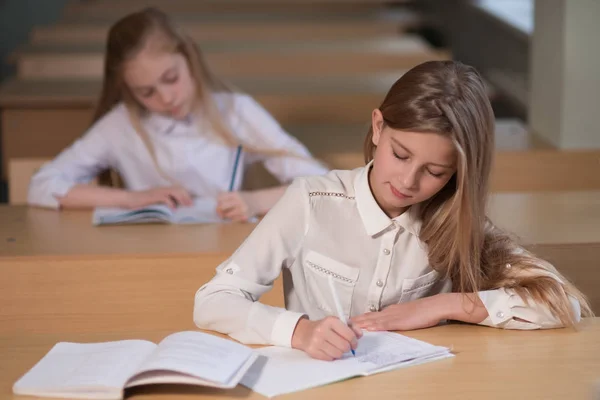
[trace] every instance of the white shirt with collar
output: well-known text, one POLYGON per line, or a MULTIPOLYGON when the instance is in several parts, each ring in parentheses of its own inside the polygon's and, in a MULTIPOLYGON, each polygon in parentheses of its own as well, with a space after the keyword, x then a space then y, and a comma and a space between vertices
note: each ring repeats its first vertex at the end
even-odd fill
MULTIPOLYGON (((331 275, 346 318, 377 310, 392 304, 405 302, 451 290, 451 282, 429 266, 426 248, 419 238, 420 223, 409 210, 393 220, 383 212, 374 199, 368 183, 369 166, 351 171, 332 171, 325 176, 297 179, 237 251, 217 269, 216 276, 197 291, 195 299, 194 320, 198 327, 226 333, 243 342, 289 346, 296 323, 303 314, 314 320, 337 314, 328 281, 331 275), (283 272, 294 284, 286 289, 286 309, 267 306, 258 301, 260 296, 272 288, 272 282, 283 272)), ((560 326, 560 322, 543 306, 531 301, 528 305, 510 289, 497 289, 478 293, 490 315, 480 324, 509 329, 534 329, 560 326), (529 322, 517 321, 514 316, 529 322)))
MULTIPOLYGON (((123 179, 126 188, 132 190, 144 190, 173 184, 159 173, 146 146, 131 124, 125 105, 120 103, 96 123, 83 136, 62 152, 51 162, 43 166, 31 179, 27 202, 36 205, 58 208, 59 204, 56 197, 64 196, 75 184, 88 183, 102 171, 111 168, 117 171, 123 179)), ((225 145, 210 129, 203 128, 201 118, 197 116, 182 120, 177 120, 151 113, 141 121, 148 133, 161 168, 167 175, 186 188, 195 197, 215 197, 221 192, 227 191, 231 180, 236 149, 225 145)), ((307 149, 297 140, 284 131, 268 112, 249 96, 240 94, 220 94, 215 96, 218 106, 226 107, 232 104, 231 110, 226 117, 226 121, 240 141, 260 149, 284 150, 301 157, 289 156, 269 156, 257 154, 243 154, 234 184, 234 190, 240 190, 245 167, 254 162, 261 162, 281 183, 288 183, 296 177, 325 174, 327 169, 311 157, 307 149)))

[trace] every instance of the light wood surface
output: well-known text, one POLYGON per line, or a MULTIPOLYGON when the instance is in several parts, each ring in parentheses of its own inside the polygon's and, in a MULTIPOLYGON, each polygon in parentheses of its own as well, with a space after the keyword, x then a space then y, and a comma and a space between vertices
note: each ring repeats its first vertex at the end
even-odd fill
MULTIPOLYGON (((226 78, 239 77, 307 76, 314 77, 365 74, 394 69, 408 69, 425 61, 450 58, 446 52, 432 49, 424 40, 415 35, 405 35, 400 38, 395 36, 377 38, 310 41, 292 41, 286 42, 272 41, 204 43, 200 45, 208 65, 222 77, 226 78)), ((29 45, 18 51, 14 56, 17 66, 17 76, 21 79, 89 79, 102 77, 104 50, 103 46, 39 46, 29 45)))
POLYGON ((108 226, 98 227, 92 226, 92 215, 90 211, 58 211, 22 206, 5 206, 0 206, 0 257, 68 256, 137 255, 187 255, 210 254, 229 255, 238 247, 254 228, 254 224, 147 225, 108 226))
MULTIPOLYGON (((289 16, 266 14, 262 18, 245 15, 239 18, 228 17, 221 13, 206 13, 191 15, 170 13, 171 19, 185 32, 198 42, 203 41, 252 40, 325 40, 335 38, 360 38, 398 34, 419 24, 419 19, 416 14, 406 10, 396 10, 381 13, 371 9, 362 11, 359 16, 351 16, 338 15, 334 18, 317 17, 313 18, 299 18, 293 15, 289 16)), ((107 34, 112 21, 80 21, 81 17, 73 16, 70 23, 65 21, 50 25, 33 27, 30 36, 30 42, 34 44, 105 44, 107 34)))
MULTIPOLYGON (((252 230, 253 224, 164 225, 138 225, 94 227, 91 223, 91 211, 58 211, 22 206, 0 206, 0 257, 20 257, 87 254, 91 255, 114 254, 189 254, 208 253, 227 254, 236 249, 252 230)), ((556 245, 600 243, 600 191, 583 191, 579 192, 507 193, 492 194, 490 201, 489 215, 497 225, 514 233, 529 245, 556 245)))
MULTIPOLYGON (((0 257, 23 257, 60 255, 147 254, 194 254, 205 253, 228 254, 237 248, 253 229, 254 224, 163 225, 137 225, 92 227, 90 211, 58 211, 22 206, 0 206, 0 257)), ((580 192, 508 193, 493 194, 490 200, 489 215, 497 225, 514 233, 529 245, 558 245, 600 243, 600 191, 580 192)))
MULTIPOLYGON (((389 10, 383 7, 387 2, 380 0, 342 1, 254 1, 250 2, 244 1, 208 1, 172 0, 168 1, 160 0, 129 0, 125 2, 119 1, 96 1, 89 2, 76 2, 72 1, 64 8, 64 16, 68 19, 107 18, 115 18, 150 6, 158 8, 168 13, 188 13, 202 16, 206 14, 233 14, 239 17, 275 13, 279 16, 294 15, 300 13, 316 18, 323 15, 330 17, 340 14, 359 16, 363 13, 389 12, 389 10)), ((395 1, 399 3, 403 1, 395 1)))
MULTIPOLYGON (((112 256, 80 258, 13 259, 5 258, 0 259, 0 299, 2 306, 0 313, 0 335, 9 333, 32 334, 50 334, 62 332, 65 326, 73 333, 114 332, 166 329, 179 330, 193 329, 193 308, 195 292, 204 284, 214 277, 216 267, 226 259, 226 254, 208 254, 192 255, 112 256)), ((266 305, 284 307, 282 279, 277 279, 272 290, 261 299, 266 305)))
MULTIPOLYGON (((450 400, 479 399, 528 399, 533 400, 564 399, 595 399, 600 378, 600 319, 582 321, 578 332, 568 329, 544 331, 504 331, 496 329, 464 325, 451 325, 404 333, 406 335, 438 345, 451 347, 456 356, 449 359, 366 377, 357 378, 284 396, 285 399, 386 399, 446 399, 450 400)), ((127 339, 145 339, 157 342, 175 330, 147 331, 141 329, 118 333, 71 333, 66 326, 62 332, 33 335, 0 335, 0 397, 13 400, 30 399, 11 395, 12 384, 41 358, 58 341, 93 342, 127 339)), ((182 399, 265 399, 259 395, 242 386, 227 391, 204 388, 169 385, 158 385, 126 391, 127 399, 172 400, 182 399)))

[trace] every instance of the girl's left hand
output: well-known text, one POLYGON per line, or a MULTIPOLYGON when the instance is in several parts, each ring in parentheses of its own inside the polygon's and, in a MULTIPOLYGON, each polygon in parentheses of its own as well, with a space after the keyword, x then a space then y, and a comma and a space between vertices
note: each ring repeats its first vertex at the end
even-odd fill
POLYGON ((224 219, 227 219, 238 222, 244 222, 246 221, 255 215, 254 211, 251 206, 251 204, 245 192, 226 192, 219 195, 217 199, 217 207, 216 211, 219 216, 224 219))
POLYGON ((378 312, 370 312, 355 317, 351 319, 352 325, 368 331, 405 331, 431 327, 439 324, 441 320, 445 319, 435 296, 415 300, 410 302, 391 305, 378 312))

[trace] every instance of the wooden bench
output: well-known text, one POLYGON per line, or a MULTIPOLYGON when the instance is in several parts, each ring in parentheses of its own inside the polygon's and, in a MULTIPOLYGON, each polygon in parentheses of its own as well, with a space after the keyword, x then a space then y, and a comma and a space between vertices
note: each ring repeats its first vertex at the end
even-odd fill
MULTIPOLYGON (((449 59, 448 53, 432 49, 419 36, 405 35, 401 37, 387 37, 360 39, 335 39, 314 42, 306 41, 267 42, 263 41, 246 42, 240 41, 215 43, 211 42, 199 43, 206 61, 218 75, 226 78, 243 77, 310 76, 314 77, 365 74, 388 70, 407 69, 428 60, 449 59)), ((103 69, 104 46, 100 45, 74 46, 28 45, 23 47, 13 55, 17 68, 17 76, 22 79, 82 79, 101 78, 103 69)))
MULTIPOLYGON (((266 40, 270 41, 291 40, 325 40, 337 38, 360 38, 397 35, 419 24, 419 18, 413 13, 405 10, 382 13, 371 10, 356 16, 339 14, 334 18, 300 18, 293 16, 267 14, 260 16, 245 15, 238 18, 217 13, 207 15, 173 14, 172 18, 181 29, 197 41, 266 40)), ((104 44, 112 20, 104 21, 82 21, 80 16, 69 20, 50 25, 32 27, 30 42, 34 44, 104 44)))

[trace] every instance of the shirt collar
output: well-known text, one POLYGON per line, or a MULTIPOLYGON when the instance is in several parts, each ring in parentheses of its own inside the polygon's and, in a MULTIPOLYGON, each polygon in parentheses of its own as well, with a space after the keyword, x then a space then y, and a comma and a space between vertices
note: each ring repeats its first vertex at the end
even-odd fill
POLYGON ((355 179, 354 183, 356 202, 359 213, 367 232, 370 236, 374 236, 389 228, 393 225, 399 226, 416 236, 419 235, 421 223, 415 214, 416 207, 414 206, 399 216, 393 219, 389 218, 376 202, 370 187, 368 177, 373 161, 371 161, 359 172, 355 179))
POLYGON ((182 129, 187 130, 192 124, 195 118, 191 115, 181 120, 155 113, 149 113, 144 119, 149 129, 158 134, 167 135, 173 133, 182 129))

